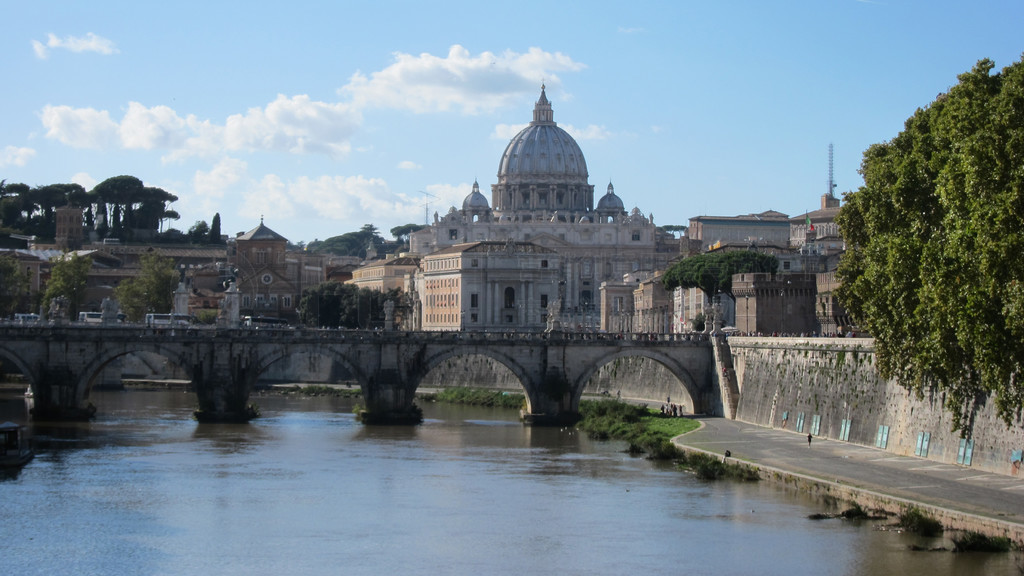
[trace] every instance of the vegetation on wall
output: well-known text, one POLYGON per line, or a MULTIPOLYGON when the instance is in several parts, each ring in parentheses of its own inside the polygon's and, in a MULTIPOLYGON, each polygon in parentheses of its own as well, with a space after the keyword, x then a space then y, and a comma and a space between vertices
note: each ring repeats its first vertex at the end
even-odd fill
POLYGON ((677 287, 690 288, 694 287, 699 288, 708 296, 723 293, 732 296, 732 278, 733 274, 752 273, 775 273, 778 267, 778 260, 773 256, 755 252, 737 251, 707 253, 683 259, 672 265, 662 277, 663 286, 670 291, 677 287))
POLYGON ((56 298, 63 298, 68 308, 69 318, 75 319, 84 300, 88 273, 92 265, 92 259, 86 256, 82 256, 77 253, 69 253, 52 260, 51 274, 43 298, 43 305, 45 309, 49 309, 51 301, 56 298))
POLYGON ((946 407, 952 412, 955 428, 963 430, 979 400, 993 394, 999 415, 1009 423, 1024 404, 1024 291, 1024 125, 1024 63, 1018 62, 993 75, 993 62, 983 59, 970 71, 959 76, 959 83, 906 121, 904 130, 889 142, 872 145, 864 154, 861 170, 865 185, 848 195, 836 219, 848 247, 840 263, 838 297, 858 323, 875 336, 879 373, 919 392, 935 387, 946 393, 946 407))
POLYGON ((161 256, 158 252, 148 252, 140 257, 140 269, 137 275, 124 280, 115 288, 114 293, 122 311, 130 321, 141 321, 147 313, 169 313, 173 305, 173 293, 179 282, 180 274, 174 267, 173 259, 161 256))

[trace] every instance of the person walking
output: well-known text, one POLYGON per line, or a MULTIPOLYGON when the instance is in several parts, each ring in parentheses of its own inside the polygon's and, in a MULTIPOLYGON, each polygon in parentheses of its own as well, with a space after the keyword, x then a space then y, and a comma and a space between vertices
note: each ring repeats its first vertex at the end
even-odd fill
POLYGON ((807 436, 808 447, 810 448, 811 447, 812 439, 812 434, 809 433, 807 436))

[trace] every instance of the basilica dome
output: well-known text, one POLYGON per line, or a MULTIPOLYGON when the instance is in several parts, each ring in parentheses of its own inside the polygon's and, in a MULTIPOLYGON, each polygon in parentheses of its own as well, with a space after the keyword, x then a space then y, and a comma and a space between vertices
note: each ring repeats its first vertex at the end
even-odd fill
POLYGON ((619 213, 624 211, 624 205, 622 201, 614 192, 613 184, 609 183, 606 194, 598 201, 597 210, 600 212, 614 212, 619 213))
POLYGON ((588 174, 585 158, 577 142, 564 130, 558 127, 553 119, 553 112, 542 85, 541 96, 536 103, 531 123, 511 139, 502 156, 497 176, 499 184, 543 184, 550 183, 587 184, 588 174))
POLYGON ((475 181, 473 185, 472 192, 464 199, 463 206, 463 210, 485 210, 489 209, 489 205, 485 196, 480 192, 478 183, 475 181))

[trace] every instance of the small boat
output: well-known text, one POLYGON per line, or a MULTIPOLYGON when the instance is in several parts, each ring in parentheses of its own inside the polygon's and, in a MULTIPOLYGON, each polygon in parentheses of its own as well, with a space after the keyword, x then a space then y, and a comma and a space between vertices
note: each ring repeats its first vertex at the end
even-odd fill
POLYGON ((30 447, 24 433, 24 427, 11 422, 0 423, 0 468, 10 468, 23 466, 34 457, 34 453, 30 447))

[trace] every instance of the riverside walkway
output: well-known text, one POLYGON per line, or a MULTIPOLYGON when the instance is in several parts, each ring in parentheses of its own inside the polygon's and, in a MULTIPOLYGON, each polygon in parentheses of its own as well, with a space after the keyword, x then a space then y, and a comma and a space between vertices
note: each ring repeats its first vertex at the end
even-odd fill
POLYGON ((762 469, 761 477, 777 480, 814 494, 856 501, 867 509, 885 509, 893 513, 912 504, 940 520, 945 527, 972 530, 992 535, 1005 535, 1019 543, 1024 542, 1024 477, 1001 475, 915 457, 900 456, 873 448, 815 437, 809 448, 806 434, 767 428, 723 418, 699 417, 701 428, 675 438, 674 442, 681 447, 723 456, 727 449, 731 452, 730 461, 750 464, 762 469))

